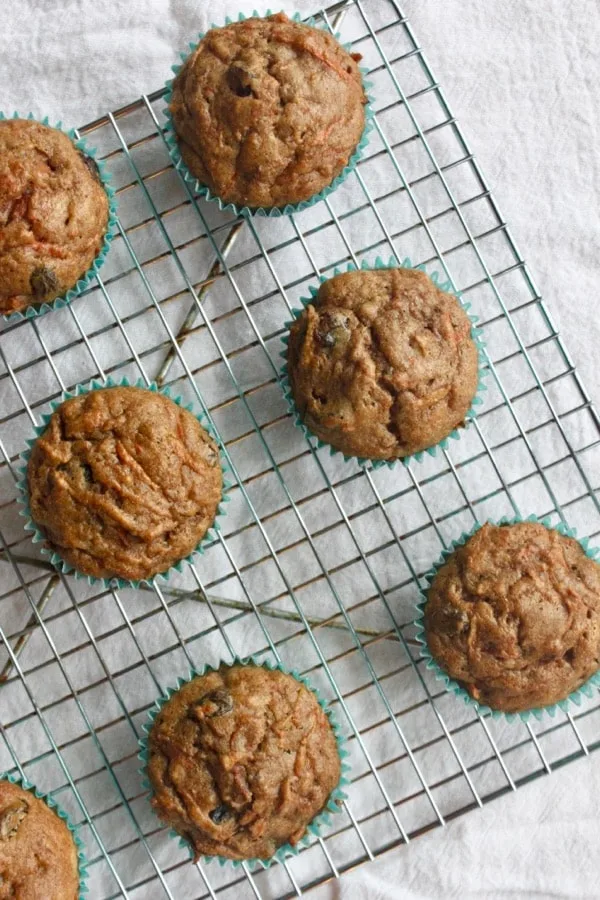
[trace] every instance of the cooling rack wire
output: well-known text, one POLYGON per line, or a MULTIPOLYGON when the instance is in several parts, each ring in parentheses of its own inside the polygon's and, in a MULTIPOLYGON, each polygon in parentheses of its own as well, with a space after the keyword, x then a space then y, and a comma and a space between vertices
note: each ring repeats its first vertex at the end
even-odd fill
POLYGON ((38 320, 4 325, 0 338, 0 737, 0 769, 25 775, 59 802, 78 824, 88 852, 90 897, 188 900, 298 897, 308 889, 598 748, 600 741, 600 705, 597 693, 571 713, 524 724, 482 718, 441 690, 420 661, 411 623, 417 583, 444 546, 476 520, 530 512, 566 521, 594 539, 600 532, 598 495, 600 423, 535 285, 406 18, 394 0, 344 0, 318 12, 317 18, 360 51, 373 83, 376 117, 367 155, 347 182, 326 201, 291 218, 239 220, 196 198, 168 163, 160 90, 79 129, 106 161, 118 193, 120 223, 107 263, 85 298, 38 320), (108 590, 56 574, 26 538, 16 504, 17 457, 48 404, 77 383, 110 376, 158 380, 206 411, 222 439, 235 480, 223 528, 199 562, 175 581, 141 590, 108 590), (301 669, 331 702, 348 740, 353 775, 347 800, 328 831, 297 856, 268 870, 191 864, 151 813, 138 774, 137 741, 148 708, 160 692, 191 667, 237 654, 256 654, 301 669), (282 325, 309 285, 338 265, 393 254, 439 269, 480 317, 488 349, 488 392, 477 419, 446 453, 391 470, 344 462, 310 446, 291 421, 279 384, 282 325))

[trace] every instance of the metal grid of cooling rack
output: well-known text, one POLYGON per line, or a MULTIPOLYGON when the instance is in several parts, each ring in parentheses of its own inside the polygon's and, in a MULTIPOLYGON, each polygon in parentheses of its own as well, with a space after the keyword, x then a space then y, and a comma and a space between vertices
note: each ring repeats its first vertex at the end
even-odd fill
POLYGON ((26 323, 5 324, 0 337, 0 662, 0 769, 21 773, 54 796, 80 826, 90 863, 89 887, 93 898, 292 897, 600 746, 600 702, 596 694, 571 714, 525 725, 481 718, 441 690, 420 662, 411 625, 417 582, 446 543, 477 519, 532 511, 568 521, 593 538, 600 533, 598 487, 600 423, 408 22, 394 0, 345 0, 319 12, 318 18, 362 54, 371 74, 377 116, 367 156, 331 199, 289 219, 240 221, 196 200, 169 164, 162 129, 161 90, 80 129, 113 173, 120 206, 120 229, 99 282, 69 308, 26 323), (209 414, 222 439, 235 479, 224 529, 197 564, 163 587, 133 591, 104 590, 54 573, 25 536, 17 511, 14 481, 24 441, 51 401, 78 382, 110 375, 167 383, 209 414), (329 830, 298 856, 268 870, 192 865, 150 812, 138 772, 136 740, 150 704, 181 672, 236 653, 278 659, 303 671, 332 703, 348 739, 353 773, 348 798, 329 830), (480 315, 489 351, 488 393, 479 417, 449 450, 420 464, 373 471, 314 450, 291 422, 278 382, 283 321, 310 283, 339 264, 392 253, 438 267, 480 315))

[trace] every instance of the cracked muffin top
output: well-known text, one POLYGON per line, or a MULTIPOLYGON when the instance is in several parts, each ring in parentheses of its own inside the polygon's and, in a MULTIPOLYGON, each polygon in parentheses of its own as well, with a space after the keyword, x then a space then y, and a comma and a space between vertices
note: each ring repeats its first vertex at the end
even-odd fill
POLYGON ((600 666, 600 566, 586 555, 578 542, 538 523, 526 522, 499 526, 486 524, 449 558, 437 573, 428 591, 424 614, 425 633, 430 652, 441 667, 480 703, 505 712, 516 712, 556 704, 582 685, 600 666))
POLYGON ((437 444, 463 423, 476 392, 478 381, 478 356, 468 317, 455 296, 441 291, 421 270, 390 268, 342 273, 322 283, 314 300, 291 326, 288 347, 288 374, 295 405, 304 423, 317 437, 349 456, 386 460, 404 457, 437 444))
POLYGON ((101 578, 117 577, 140 581, 164 571, 191 553, 212 525, 222 493, 222 474, 217 446, 193 414, 163 395, 142 388, 121 386, 95 390, 63 402, 52 415, 46 429, 33 446, 27 470, 31 517, 54 551, 81 573, 101 578))
POLYGON ((190 842, 196 859, 201 855, 228 857, 232 859, 270 858, 287 841, 293 845, 304 835, 307 826, 326 805, 340 778, 341 767, 335 736, 327 716, 312 691, 288 674, 254 665, 234 665, 197 677, 180 688, 161 709, 150 730, 148 772, 154 795, 151 803, 162 820, 190 842))
POLYGON ((101 249, 108 222, 109 210, 108 199, 93 160, 78 150, 67 136, 60 131, 31 120, 12 119, 0 121, 0 312, 5 314, 44 302, 50 302, 71 289, 88 270, 101 249))
POLYGON ((348 53, 329 33, 290 20, 282 13, 263 18, 252 18, 209 31, 185 62, 174 81, 170 109, 182 157, 192 173, 224 201, 251 207, 279 207, 304 201, 327 186, 344 169, 359 142, 365 126, 365 95, 358 63, 361 55, 348 53))
POLYGON ((34 794, 4 779, 0 784, 0 900, 15 898, 22 900, 77 900, 79 893, 78 857, 74 840, 66 824, 43 800, 36 798, 34 794))

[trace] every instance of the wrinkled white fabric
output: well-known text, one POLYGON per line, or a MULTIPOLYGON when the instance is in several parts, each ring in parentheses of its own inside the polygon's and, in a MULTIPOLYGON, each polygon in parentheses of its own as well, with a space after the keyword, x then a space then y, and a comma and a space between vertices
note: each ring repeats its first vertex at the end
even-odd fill
MULTIPOLYGON (((600 403, 600 371, 596 364, 600 335, 600 319, 597 308, 600 238, 600 115, 598 111, 600 16, 596 0, 403 0, 402 7, 475 153, 593 399, 600 403)), ((320 900, 433 900, 437 898, 561 897, 578 899, 597 897, 600 850, 597 799, 600 794, 600 759, 592 758, 578 763, 456 821, 314 892, 320 900)), ((77 126, 161 86, 177 53, 209 19, 252 8, 250 3, 197 0, 2 0, 0 11, 0 66, 1 104, 8 110, 30 111, 77 126)), ((280 5, 309 13, 315 4, 299 1, 280 5)), ((366 9, 385 5, 388 0, 364 0, 366 9)))

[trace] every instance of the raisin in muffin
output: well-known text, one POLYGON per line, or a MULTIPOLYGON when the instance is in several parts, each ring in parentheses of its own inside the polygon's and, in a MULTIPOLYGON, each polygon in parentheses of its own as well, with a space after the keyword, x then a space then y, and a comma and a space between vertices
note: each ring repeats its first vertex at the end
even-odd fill
POLYGON ((451 555, 437 572, 428 591, 424 612, 425 637, 432 656, 444 671, 463 686, 475 700, 494 709, 512 713, 551 705, 567 697, 595 673, 600 665, 600 566, 587 556, 578 542, 538 523, 526 522, 508 525, 485 524, 451 555))
POLYGON ((26 900, 75 900, 79 897, 79 879, 77 850, 73 837, 66 824, 43 800, 36 798, 34 794, 6 780, 0 780, 0 898, 22 898, 26 900))
POLYGON ((122 386, 98 389, 64 401, 52 415, 47 427, 33 446, 27 468, 30 513, 33 521, 45 536, 50 547, 79 572, 96 577, 142 580, 164 571, 193 551, 213 523, 222 493, 222 473, 217 446, 192 413, 184 409, 165 396, 143 388, 122 386))
POLYGON ((249 207, 279 207, 304 201, 328 185, 344 169, 360 141, 365 125, 365 94, 357 61, 361 56, 349 54, 329 33, 290 20, 282 13, 262 18, 252 18, 209 31, 184 63, 173 83, 170 111, 181 154, 191 172, 223 201, 249 207))
POLYGON ((201 855, 228 857, 232 859, 270 858, 285 843, 295 844, 303 836, 309 823, 323 810, 340 778, 341 766, 334 732, 314 693, 290 675, 260 666, 235 664, 194 678, 171 696, 155 718, 148 737, 148 773, 153 791, 152 805, 161 819, 191 843, 196 859, 201 855))
POLYGON ((108 225, 109 203, 94 161, 77 149, 69 138, 60 131, 31 120, 12 119, 0 121, 0 313, 8 313, 55 299, 73 287, 87 271, 100 251, 108 225))
POLYGON ((478 352, 471 335, 471 322, 455 296, 441 291, 423 272, 411 269, 385 268, 344 273, 322 283, 313 303, 307 305, 290 330, 288 349, 288 375, 294 402, 304 424, 319 438, 349 456, 389 460, 410 455, 437 444, 464 422, 476 392, 478 381, 478 352))

